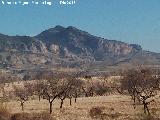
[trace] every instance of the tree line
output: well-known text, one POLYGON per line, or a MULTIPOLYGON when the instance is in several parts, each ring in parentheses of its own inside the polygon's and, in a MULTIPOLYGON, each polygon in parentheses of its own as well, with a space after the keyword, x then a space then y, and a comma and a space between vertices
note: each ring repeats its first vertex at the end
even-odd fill
MULTIPOLYGON (((103 75, 103 79, 95 81, 94 80, 93 81, 91 76, 86 76, 82 77, 86 80, 81 79, 82 76, 80 76, 77 74, 70 74, 72 75, 62 73, 56 74, 55 73, 52 77, 45 79, 47 80, 36 80, 36 81, 32 83, 28 82, 24 82, 24 86, 13 86, 14 91, 13 92, 14 95, 19 102, 20 100, 20 104, 22 111, 24 110, 24 106, 25 102, 29 100, 33 96, 37 96, 39 101, 41 101, 41 99, 46 99, 48 102, 49 108, 49 112, 52 113, 53 102, 56 98, 60 100, 60 108, 62 108, 65 99, 68 98, 70 102, 68 103, 72 106, 72 98, 76 104, 78 96, 79 97, 87 97, 100 96, 107 95, 111 92, 113 91, 123 95, 130 95, 132 100, 133 100, 133 105, 135 109, 137 104, 139 104, 143 105, 143 109, 146 114, 150 115, 149 104, 160 97, 159 93, 160 91, 160 74, 158 73, 153 72, 149 69, 133 69, 126 71, 121 75, 120 80, 115 83, 116 84, 109 85, 107 82, 107 78, 108 76, 103 75)), ((3 97, 6 97, 4 88, 2 90, 3 94, 3 97)), ((0 88, 4 87, 4 83, 0 88)))
POLYGON ((109 87, 105 84, 106 82, 102 80, 103 81, 92 81, 92 79, 91 78, 87 78, 87 80, 82 80, 76 75, 61 74, 63 73, 55 75, 51 78, 46 80, 37 80, 37 81, 33 83, 25 82, 23 86, 13 86, 14 90, 14 94, 18 99, 19 102, 20 100, 20 105, 22 109, 23 112, 24 108, 24 105, 26 101, 27 101, 34 95, 38 96, 38 100, 41 101, 41 99, 45 99, 48 101, 49 107, 49 112, 52 113, 53 100, 58 99, 60 100, 60 108, 62 108, 65 99, 68 98, 70 102, 69 103, 71 106, 73 97, 76 104, 78 96, 79 97, 91 97, 99 95, 106 95, 109 90, 109 87))

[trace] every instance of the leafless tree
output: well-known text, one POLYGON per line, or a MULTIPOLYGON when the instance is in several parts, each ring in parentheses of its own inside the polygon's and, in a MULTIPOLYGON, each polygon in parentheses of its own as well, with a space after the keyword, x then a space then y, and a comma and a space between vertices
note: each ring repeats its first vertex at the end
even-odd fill
POLYGON ((60 101, 61 99, 60 108, 62 108, 64 101, 65 100, 67 96, 67 92, 65 92, 60 95, 59 96, 60 101))
POLYGON ((66 77, 67 84, 66 83, 65 86, 67 85, 68 86, 68 88, 64 93, 59 96, 59 97, 61 101, 60 109, 61 107, 62 109, 63 101, 67 98, 69 98, 70 104, 71 106, 72 104, 72 99, 74 96, 75 100, 76 103, 76 100, 79 95, 78 90, 82 89, 81 88, 81 85, 82 81, 81 80, 76 77, 78 76, 73 75, 66 77))
POLYGON ((32 91, 31 93, 28 87, 30 86, 21 87, 23 86, 14 86, 14 92, 16 96, 17 98, 18 96, 18 101, 20 101, 20 106, 21 104, 22 111, 24 111, 24 106, 25 100, 26 102, 29 98, 29 96, 32 96, 32 91))
POLYGON ((39 81, 36 81, 35 85, 34 89, 35 87, 35 94, 38 95, 38 98, 40 102, 41 98, 43 95, 45 88, 47 87, 45 81, 41 80, 37 80, 39 81))
POLYGON ((78 79, 80 78, 74 77, 73 76, 73 80, 71 82, 71 87, 67 94, 67 98, 69 98, 70 103, 69 101, 70 105, 72 105, 72 98, 76 99, 74 100, 76 104, 77 100, 77 96, 78 98, 82 93, 82 91, 81 87, 82 89, 82 84, 83 84, 82 80, 78 79))
POLYGON ((75 88, 73 94, 75 104, 77 102, 77 98, 81 96, 82 95, 82 91, 81 88, 75 88))
POLYGON ((94 90, 95 94, 100 96, 104 95, 109 92, 110 92, 110 88, 108 87, 106 82, 104 81, 98 81, 94 83, 94 90))
POLYGON ((138 70, 132 70, 128 71, 124 77, 121 82, 121 86, 123 90, 127 92, 131 95, 134 102, 134 107, 135 109, 135 105, 136 99, 143 103, 144 109, 144 113, 146 113, 150 114, 148 106, 150 103, 150 102, 154 101, 154 98, 157 94, 158 88, 159 90, 160 81, 159 77, 155 76, 149 69, 142 69, 138 70))
POLYGON ((8 87, 10 82, 12 82, 18 80, 18 78, 15 78, 17 77, 11 75, 11 74, 4 71, 0 71, 0 90, 2 94, 2 96, 1 100, 3 101, 7 101, 9 96, 8 95, 5 90, 5 87, 8 87))
POLYGON ((83 81, 82 89, 83 93, 85 96, 85 97, 89 97, 94 95, 94 86, 92 80, 88 79, 90 80, 83 81))
POLYGON ((121 88, 123 91, 126 90, 127 90, 127 91, 131 96, 134 102, 134 107, 135 109, 135 105, 137 93, 136 90, 139 84, 140 86, 141 82, 141 78, 142 78, 141 74, 139 74, 139 71, 135 70, 131 69, 133 70, 130 70, 126 73, 124 75, 122 80, 121 81, 121 88))
POLYGON ((2 93, 3 96, 2 96, 4 100, 6 97, 5 89, 5 85, 8 81, 9 83, 10 77, 7 73, 3 72, 0 72, 0 89, 2 93))
POLYGON ((68 75, 60 74, 57 75, 55 75, 53 79, 49 80, 48 79, 48 83, 45 89, 44 88, 44 93, 45 97, 48 101, 50 106, 50 115, 52 112, 52 105, 54 100, 58 97, 64 94, 66 94, 64 93, 70 89, 70 82, 67 81, 70 80, 68 75))

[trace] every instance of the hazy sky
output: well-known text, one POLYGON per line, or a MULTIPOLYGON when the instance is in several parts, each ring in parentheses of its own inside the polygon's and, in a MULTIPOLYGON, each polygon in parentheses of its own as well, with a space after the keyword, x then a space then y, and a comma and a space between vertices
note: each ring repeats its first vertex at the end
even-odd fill
POLYGON ((144 49, 153 51, 160 52, 160 0, 75 0, 77 1, 76 5, 70 6, 62 6, 58 4, 58 0, 52 0, 54 5, 50 6, 38 5, 28 5, 24 6, 20 5, 2 5, 1 0, 0 1, 0 33, 11 35, 35 35, 46 29, 53 27, 57 25, 61 25, 66 27, 69 26, 74 26, 80 29, 87 31, 92 34, 109 39, 120 40, 129 43, 134 43, 142 45, 144 49))

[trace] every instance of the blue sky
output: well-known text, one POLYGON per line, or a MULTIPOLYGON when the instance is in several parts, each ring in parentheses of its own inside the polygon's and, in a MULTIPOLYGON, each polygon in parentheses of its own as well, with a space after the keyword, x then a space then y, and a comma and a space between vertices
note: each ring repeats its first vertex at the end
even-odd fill
POLYGON ((120 40, 129 43, 134 43, 142 45, 143 48, 147 50, 158 52, 160 53, 160 6, 160 0, 76 0, 76 5, 69 6, 63 6, 58 4, 58 0, 53 0, 53 6, 35 5, 28 5, 24 6, 20 5, 2 5, 0 0, 0 33, 11 35, 30 35, 32 36, 37 34, 46 29, 53 27, 57 25, 61 25, 66 27, 69 26, 74 26, 80 29, 87 31, 92 34, 109 39, 120 40))

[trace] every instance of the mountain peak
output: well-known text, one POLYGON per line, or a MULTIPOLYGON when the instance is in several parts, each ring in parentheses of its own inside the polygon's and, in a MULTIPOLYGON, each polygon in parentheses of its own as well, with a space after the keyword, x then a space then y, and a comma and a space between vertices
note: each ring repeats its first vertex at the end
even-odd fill
POLYGON ((60 32, 65 30, 66 28, 62 26, 58 25, 53 28, 50 28, 42 32, 36 36, 34 36, 40 38, 38 37, 42 38, 40 37, 44 37, 48 36, 53 35, 60 32))
POLYGON ((65 30, 65 27, 58 25, 53 28, 51 28, 45 31, 49 32, 59 32, 65 30))
POLYGON ((51 36, 55 34, 60 33, 61 35, 61 31, 63 33, 69 34, 67 33, 71 33, 79 35, 86 35, 84 34, 89 35, 88 32, 83 31, 75 27, 71 26, 66 27, 66 28, 60 25, 58 25, 53 28, 49 28, 49 29, 42 32, 36 36, 36 37, 40 38, 44 36, 48 36, 51 35, 51 36))
POLYGON ((87 32, 72 26, 68 26, 65 30, 70 33, 70 32, 74 34, 80 35, 84 36, 82 35, 88 35, 88 36, 92 35, 87 32))
POLYGON ((77 28, 72 26, 69 26, 65 29, 76 30, 80 30, 78 29, 77 28))
POLYGON ((64 30, 66 28, 60 25, 58 25, 53 28, 59 30, 64 30))

